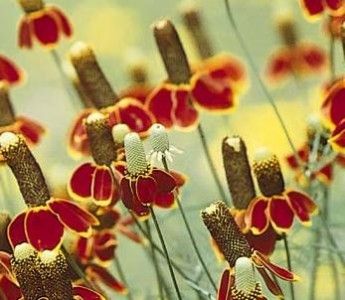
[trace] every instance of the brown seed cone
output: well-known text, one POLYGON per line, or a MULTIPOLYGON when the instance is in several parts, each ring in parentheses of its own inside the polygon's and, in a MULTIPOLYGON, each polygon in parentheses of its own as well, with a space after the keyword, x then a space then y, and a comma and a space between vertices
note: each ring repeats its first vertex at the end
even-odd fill
POLYGON ((262 194, 267 197, 270 197, 274 195, 279 195, 283 193, 285 189, 285 185, 284 180, 278 159, 275 155, 271 155, 271 156, 254 162, 253 167, 254 172, 257 179, 259 188, 262 194))
POLYGON ((228 208, 225 203, 220 201, 210 205, 208 208, 207 208, 201 212, 201 216, 206 226, 210 232, 212 237, 216 243, 218 247, 232 268, 233 266, 234 268, 236 260, 240 257, 251 257, 251 249, 244 235, 242 234, 228 208))
POLYGON ((15 115, 9 96, 8 90, 8 86, 5 82, 0 82, 0 127, 7 126, 12 124, 16 121, 15 119, 15 115))
POLYGON ((69 272, 69 268, 64 256, 60 251, 58 254, 52 251, 44 251, 41 255, 37 265, 38 270, 42 279, 42 284, 44 288, 46 295, 49 300, 73 300, 72 284, 71 279, 69 272))
POLYGON ((85 123, 90 145, 92 155, 95 162, 99 165, 103 165, 110 166, 116 159, 116 149, 115 144, 113 140, 112 133, 111 129, 108 123, 108 119, 102 114, 97 112, 92 114, 87 118, 85 123))
POLYGON ((46 204, 44 203, 50 199, 50 193, 44 177, 40 167, 22 137, 13 133, 5 132, 0 137, 0 153, 2 154, 17 180, 20 190, 25 202, 29 207, 33 207, 46 204))
POLYGON ((250 166, 247 155, 247 150, 245 145, 243 141, 240 137, 235 136, 230 138, 226 137, 223 141, 222 146, 223 162, 225 170, 226 176, 227 181, 231 196, 233 204, 236 209, 246 209, 251 201, 256 195, 250 166))
POLYGON ((170 82, 176 84, 189 83, 191 72, 189 64, 186 55, 179 37, 177 32, 173 24, 168 20, 161 20, 154 24, 153 29, 154 36, 161 56, 165 66, 170 82))
POLYGON ((87 45, 81 42, 78 42, 71 47, 70 54, 70 58, 73 65, 79 78, 79 80, 82 85, 88 96, 91 100, 94 106, 99 109, 108 107, 114 104, 118 99, 118 98, 103 72, 98 63, 95 55, 92 49, 87 45))
POLYGON ((7 235, 7 228, 11 221, 11 219, 8 213, 4 212, 0 212, 0 251, 4 251, 8 253, 12 253, 12 251, 7 235))
POLYGON ((44 8, 44 2, 41 0, 18 0, 18 1, 22 8, 26 13, 30 13, 38 11, 44 8))
POLYGON ((283 16, 278 20, 277 24, 279 33, 283 43, 285 45, 289 47, 295 47, 297 43, 298 39, 298 36, 296 28, 296 24, 292 17, 290 16, 283 16))
POLYGON ((192 6, 188 6, 183 9, 182 14, 183 21, 185 25, 191 36, 193 42, 201 58, 204 59, 208 58, 212 56, 214 52, 209 38, 203 25, 202 19, 199 11, 196 7, 192 6))
POLYGON ((81 83, 78 77, 77 76, 72 78, 71 78, 73 85, 81 101, 85 108, 90 108, 94 107, 92 100, 89 97, 84 87, 81 83))
POLYGON ((37 252, 28 244, 21 244, 15 248, 14 253, 11 262, 12 269, 16 277, 25 300, 36 300, 46 296, 42 283, 41 277, 36 267, 37 266, 38 258, 37 252))
POLYGON ((131 81, 135 84, 146 84, 148 81, 148 77, 147 70, 145 65, 141 63, 137 63, 132 65, 129 67, 129 76, 131 81))

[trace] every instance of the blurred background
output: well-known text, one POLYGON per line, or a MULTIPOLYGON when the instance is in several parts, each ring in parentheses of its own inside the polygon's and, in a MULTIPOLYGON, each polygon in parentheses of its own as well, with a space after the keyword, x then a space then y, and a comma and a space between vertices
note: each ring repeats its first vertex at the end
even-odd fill
MULTIPOLYGON (((152 84, 165 79, 164 68, 157 51, 151 31, 151 23, 166 17, 173 21, 180 34, 191 62, 198 62, 198 57, 189 36, 182 23, 180 12, 185 2, 176 0, 77 0, 55 0, 51 3, 60 6, 70 18, 74 26, 73 40, 62 40, 57 50, 61 57, 65 59, 68 50, 74 41, 84 41, 93 47, 103 69, 117 92, 130 85, 128 66, 133 60, 140 59, 145 61, 152 84)), ((22 12, 15 0, 0 0, 0 53, 11 58, 26 71, 26 80, 24 84, 11 90, 11 97, 17 113, 27 115, 45 124, 48 132, 42 143, 34 151, 51 185, 57 187, 65 184, 73 168, 81 163, 70 158, 66 150, 66 136, 76 111, 71 104, 51 55, 45 50, 37 46, 32 50, 20 50, 17 46, 17 24, 22 12)), ((250 158, 254 157, 255 150, 265 146, 282 159, 291 151, 275 116, 253 75, 249 72, 250 84, 246 92, 240 99, 238 108, 224 118, 217 115, 203 114, 202 121, 215 163, 225 185, 225 176, 222 168, 221 141, 225 136, 238 134, 246 141, 250 158)), ((323 28, 323 21, 309 23, 304 17, 297 0, 231 0, 236 20, 257 65, 262 72, 268 56, 280 42, 274 22, 275 16, 286 9, 291 11, 297 23, 300 37, 314 42, 328 51, 329 39, 323 28)), ((208 234, 199 216, 200 210, 213 201, 220 199, 202 152, 201 144, 196 132, 170 132, 171 143, 185 152, 175 158, 173 168, 187 174, 189 178, 188 184, 183 191, 182 198, 204 256, 215 277, 219 277, 224 266, 217 261, 210 247, 208 234)), ((271 90, 296 146, 301 146, 305 137, 306 119, 312 114, 317 113, 320 102, 320 88, 330 75, 326 72, 297 82, 291 79, 287 84, 271 90)), ((335 299, 332 293, 333 283, 330 279, 330 272, 327 247, 309 242, 314 229, 305 229, 297 225, 291 239, 294 270, 303 278, 296 286, 298 299, 306 299, 311 269, 310 253, 316 247, 322 247, 320 259, 324 264, 318 274, 317 299, 335 299)), ((155 299, 156 289, 153 270, 140 246, 135 245, 119 236, 118 255, 122 263, 135 299, 155 299)), ((217 52, 230 52, 246 61, 226 17, 224 0, 200 0, 195 2, 200 9, 208 32, 217 52)), ((200 270, 177 211, 167 212, 159 210, 159 218, 172 256, 196 276, 200 270)), ((331 227, 340 245, 345 246, 343 230, 344 176, 338 169, 336 180, 331 188, 331 227)), ((0 204, 14 214, 23 206, 21 197, 13 184, 12 198, 0 204)), ((336 53, 337 74, 341 74, 344 67, 341 47, 337 44, 336 53)), ((194 299, 195 295, 180 277, 184 299, 194 299)), ((275 261, 285 265, 285 257, 278 242, 278 250, 274 257, 275 261)), ((284 167, 286 181, 292 184, 292 174, 284 167)), ((110 299, 126 299, 114 293, 110 299)), ((204 277, 201 281, 207 289, 208 284, 204 277)))

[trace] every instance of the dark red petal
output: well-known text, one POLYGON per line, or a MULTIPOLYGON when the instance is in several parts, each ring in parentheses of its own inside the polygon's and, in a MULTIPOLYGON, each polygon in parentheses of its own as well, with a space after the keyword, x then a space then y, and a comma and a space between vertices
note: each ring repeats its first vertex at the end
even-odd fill
POLYGON ((246 226, 254 233, 252 234, 258 235, 262 234, 268 227, 269 225, 269 221, 267 216, 268 200, 265 198, 257 198, 253 200, 252 200, 246 212, 245 219, 246 226))
MULTIPOLYGON (((307 162, 309 155, 309 150, 307 145, 298 150, 297 154, 301 161, 306 162, 307 162)), ((290 154, 290 155, 286 157, 287 162, 292 169, 297 169, 299 166, 298 161, 297 163, 296 157, 294 154, 290 154)))
POLYGON ((17 245, 18 245, 22 243, 27 242, 27 240, 25 232, 25 226, 24 224, 25 220, 26 212, 25 212, 18 215, 14 218, 12 220, 7 229, 7 233, 9 240, 13 250, 17 245))
POLYGON ((148 109, 154 116, 157 122, 163 125, 167 128, 171 128, 174 124, 173 115, 174 100, 173 99, 173 87, 170 85, 163 84, 154 89, 153 91, 148 97, 146 105, 148 109))
POLYGON ((292 66, 292 58, 291 51, 288 49, 282 48, 273 53, 269 58, 268 65, 266 71, 266 75, 268 79, 274 82, 276 82, 286 78, 287 75, 291 74, 292 66))
POLYGON ((332 135, 330 139, 329 138, 329 143, 331 144, 334 150, 340 153, 344 153, 345 151, 345 118, 343 121, 339 123, 332 133, 332 135))
POLYGON ((178 86, 176 90, 173 92, 172 96, 174 101, 173 112, 172 114, 173 118, 174 125, 182 129, 193 129, 197 126, 199 117, 198 111, 193 107, 192 102, 192 96, 190 90, 183 86, 178 86))
POLYGON ((85 287, 81 286, 73 286, 73 295, 80 297, 76 300, 105 300, 105 298, 100 294, 85 287))
POLYGON ((91 259, 92 255, 92 251, 93 239, 91 238, 78 237, 75 248, 75 252, 74 252, 76 256, 82 263, 86 263, 91 259))
POLYGON ((45 128, 39 123, 35 121, 23 116, 16 117, 18 129, 18 133, 21 133, 25 138, 28 144, 34 145, 38 144, 41 140, 41 139, 45 132, 45 128))
POLYGON ((46 207, 35 207, 27 212, 25 220, 25 230, 27 238, 29 242, 37 251, 50 250, 55 249, 61 245, 63 237, 64 232, 64 228, 62 224, 56 215, 46 207))
POLYGON ((102 206, 107 206, 111 203, 115 191, 115 187, 112 176, 109 169, 107 167, 103 167, 97 166, 94 174, 92 187, 92 191, 93 199, 97 205, 102 206))
POLYGON ((269 208, 268 210, 269 214, 269 218, 273 227, 276 231, 278 233, 284 233, 288 232, 291 228, 293 224, 294 217, 294 213, 290 207, 287 198, 283 197, 272 197, 269 202, 269 208))
POLYGON ((127 209, 133 209, 133 205, 134 197, 133 192, 131 188, 131 184, 130 180, 125 177, 123 177, 120 182, 121 194, 121 198, 123 202, 123 203, 127 209))
POLYGON ((250 232, 246 233, 245 235, 247 240, 249 244, 253 249, 257 250, 267 256, 269 256, 273 253, 275 248, 276 242, 279 236, 278 235, 272 227, 270 224, 269 227, 263 233, 259 235, 255 235, 250 232))
POLYGON ((98 260, 102 262, 108 262, 115 258, 115 250, 117 246, 117 241, 115 235, 110 231, 104 231, 99 232, 95 235, 94 244, 94 252, 98 260))
POLYGON ((301 222, 305 224, 309 224, 310 222, 310 216, 316 212, 317 212, 317 206, 311 198, 305 194, 295 191, 290 191, 286 193, 291 207, 295 214, 301 222))
POLYGON ((18 44, 20 48, 32 48, 32 35, 31 26, 30 22, 26 16, 24 16, 20 19, 19 23, 18 34, 18 44))
POLYGON ((232 299, 231 294, 231 288, 233 280, 233 278, 230 274, 230 270, 226 268, 222 274, 218 287, 217 298, 217 300, 230 300, 232 299))
POLYGON ((170 170, 170 174, 174 179, 176 183, 176 186, 179 188, 185 185, 188 179, 188 177, 184 174, 180 172, 172 170, 170 170))
POLYGON ((18 83, 22 79, 23 75, 21 69, 20 71, 19 67, 15 65, 15 63, 10 60, 6 57, 0 54, 0 81, 5 81, 10 85, 18 83))
POLYGON ((137 233, 132 229, 127 226, 122 226, 124 225, 120 224, 117 226, 117 230, 122 234, 136 243, 140 243, 140 244, 144 242, 144 240, 142 236, 137 233))
POLYGON ((49 7, 49 10, 55 14, 57 19, 58 21, 59 19, 60 27, 60 28, 65 35, 65 36, 70 37, 72 34, 72 26, 66 15, 62 12, 62 10, 54 6, 50 6, 52 7, 49 7))
POLYGON ((154 200, 156 196, 158 188, 157 184, 154 178, 150 177, 139 176, 136 181, 135 186, 136 193, 137 197, 142 204, 151 204, 154 200))
POLYGON ((50 209, 56 214, 58 218, 66 227, 82 236, 87 237, 91 236, 92 230, 92 225, 98 225, 99 223, 97 218, 87 211, 81 208, 77 205, 68 200, 60 199, 52 199, 47 202, 50 209))
POLYGON ((344 0, 325 0, 326 3, 328 7, 331 11, 332 13, 337 14, 338 14, 344 11, 345 7, 345 3, 344 0))
POLYGON ((268 289, 272 294, 281 298, 283 298, 284 295, 279 285, 277 280, 274 279, 276 278, 270 278, 272 277, 268 274, 266 269, 261 267, 257 267, 257 269, 262 277, 264 281, 266 286, 268 289))
POLYGON ((0 298, 1 300, 19 300, 23 299, 22 296, 20 289, 15 283, 6 276, 4 276, 0 275, 0 298), (1 296, 3 295, 6 297, 3 299, 1 296))
POLYGON ((11 275, 11 256, 9 253, 2 251, 0 251, 0 276, 3 275, 11 275))
POLYGON ((59 29, 57 21, 54 16, 53 14, 49 13, 48 9, 39 14, 34 16, 36 17, 32 17, 31 20, 34 32, 36 38, 41 44, 45 46, 49 46, 53 45, 57 43, 59 38, 59 29))
POLYGON ((312 16, 313 16, 321 14, 324 10, 323 0, 301 0, 302 7, 307 14, 307 15, 312 16))
POLYGON ((96 265, 92 265, 86 269, 86 273, 94 280, 100 281, 101 282, 113 290, 117 292, 122 294, 126 294, 128 291, 124 284, 117 280, 113 275, 109 273, 106 269, 96 265))
POLYGON ((169 193, 173 191, 177 186, 177 184, 173 176, 170 174, 164 171, 157 168, 153 168, 152 172, 151 177, 153 177, 157 184, 157 191, 160 193, 169 193))
POLYGON ((298 50, 302 63, 302 71, 309 72, 317 72, 321 69, 326 66, 327 60, 327 56, 323 49, 322 49, 317 46, 316 45, 303 43, 299 45, 298 50))
POLYGON ((83 164, 74 171, 68 183, 68 191, 71 197, 76 200, 82 201, 86 200, 90 198, 92 194, 92 187, 93 177, 96 170, 96 166, 90 162, 83 164))
POLYGON ((153 203, 159 207, 164 208, 170 208, 174 206, 175 202, 175 197, 174 193, 170 192, 172 193, 157 194, 153 203))

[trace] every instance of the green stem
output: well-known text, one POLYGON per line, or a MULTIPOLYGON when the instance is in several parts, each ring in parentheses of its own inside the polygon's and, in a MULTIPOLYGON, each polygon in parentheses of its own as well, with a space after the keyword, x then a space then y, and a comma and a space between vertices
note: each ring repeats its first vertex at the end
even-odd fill
MULTIPOLYGON (((291 258, 290 253, 288 242, 286 234, 283 234, 283 238, 285 251, 286 255, 287 265, 289 271, 292 272, 291 258)), ((294 286, 292 281, 291 283, 290 281, 290 289, 291 299, 294 300, 295 300, 294 286)))
POLYGON ((118 258, 119 257, 115 257, 114 260, 115 266, 119 275, 119 276, 121 280, 125 285, 127 287, 128 291, 127 295, 126 295, 128 300, 133 300, 133 298, 129 288, 127 279, 126 278, 125 274, 118 258))
MULTIPOLYGON (((200 263, 208 278, 214 290, 217 291, 217 287, 208 269, 204 260, 203 259, 199 249, 197 245, 197 243, 192 231, 190 225, 188 221, 178 194, 176 193, 175 197, 177 202, 180 213, 184 222, 186 228, 193 247, 196 254, 200 263)), ((170 172, 167 161, 165 156, 163 156, 162 159, 163 165, 165 169, 165 171, 169 173, 170 172)))
POLYGON ((172 266, 170 257, 165 243, 164 238, 159 225, 153 208, 151 206, 149 207, 154 223, 155 227, 163 249, 168 266, 171 277, 177 296, 179 300, 182 300, 182 297, 178 286, 173 267, 172 266))
POLYGON ((330 34, 329 49, 329 55, 330 73, 330 77, 331 81, 335 80, 335 68, 336 70, 335 61, 335 39, 333 35, 334 34, 330 34))

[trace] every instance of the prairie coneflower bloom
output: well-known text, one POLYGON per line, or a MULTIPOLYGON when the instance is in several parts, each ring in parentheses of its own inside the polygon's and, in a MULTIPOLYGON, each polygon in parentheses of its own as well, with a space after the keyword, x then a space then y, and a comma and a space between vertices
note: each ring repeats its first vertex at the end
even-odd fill
POLYGON ((61 252, 57 251, 52 251, 46 250, 42 252, 38 252, 29 244, 23 243, 16 246, 12 257, 4 252, 0 253, 0 266, 6 266, 5 271, 5 275, 8 280, 8 284, 1 291, 7 300, 17 300, 14 295, 30 300, 39 299, 62 299, 85 300, 104 300, 104 297, 96 292, 82 286, 72 285, 69 268, 65 258, 61 252))
POLYGON ((288 16, 279 16, 278 22, 277 26, 284 45, 272 53, 269 59, 266 69, 266 75, 269 80, 277 83, 290 76, 296 76, 318 74, 326 65, 327 61, 327 57, 324 51, 316 45, 309 42, 299 41, 296 30, 294 21, 291 16, 287 15, 288 16))
POLYGON ((83 120, 93 111, 98 110, 108 116, 109 125, 112 127, 117 124, 125 124, 129 127, 131 131, 137 132, 142 136, 146 136, 150 127, 153 123, 154 117, 144 106, 139 100, 129 97, 119 98, 114 91, 100 67, 93 51, 89 46, 81 42, 77 42, 72 47, 70 51, 70 58, 78 76, 80 83, 92 104, 94 108, 87 108, 80 113, 75 120, 70 131, 69 138, 69 149, 72 155, 77 157, 89 154, 89 144, 83 120))
POLYGON ((262 196, 259 196, 251 202, 245 216, 245 220, 246 226, 250 229, 253 234, 258 235, 264 233, 271 225, 278 234, 287 233, 292 227, 295 216, 303 225, 309 225, 311 222, 311 216, 318 211, 317 206, 309 196, 303 193, 293 190, 286 190, 284 181, 279 162, 276 156, 272 155, 265 155, 260 159, 255 162, 253 168, 262 196))
POLYGON ((15 63, 5 56, 1 54, 0 55, 0 82, 5 81, 9 86, 15 85, 19 83, 23 80, 23 72, 15 63))
POLYGON ((300 3, 303 10, 307 17, 312 18, 318 17, 324 13, 325 12, 335 16, 341 14, 345 11, 345 1, 343 0, 300 0, 300 3))
MULTIPOLYGON (((262 299, 261 288, 258 288, 257 281, 251 282, 247 282, 249 289, 242 290, 243 285, 239 278, 243 279, 242 265, 237 265, 242 262, 237 260, 241 258, 248 258, 243 262, 247 264, 246 271, 247 273, 250 266, 256 269, 261 275, 271 293, 277 296, 283 296, 281 289, 273 277, 275 275, 284 280, 290 281, 294 281, 298 279, 296 275, 274 264, 258 251, 252 249, 238 227, 228 207, 222 202, 216 202, 201 212, 202 219, 219 249, 228 263, 232 277, 228 279, 235 278, 231 282, 227 282, 224 278, 221 282, 222 284, 218 291, 218 299, 223 300, 231 299, 232 294, 240 299, 262 299), (241 298, 241 291, 246 293, 241 298), (228 287, 224 289, 224 283, 228 287)), ((254 277, 248 276, 252 281, 254 277)), ((226 270, 225 272, 230 272, 226 270)))
POLYGON ((25 13, 21 18, 19 23, 18 40, 19 47, 31 49, 33 46, 34 42, 38 42, 43 46, 52 48, 55 47, 62 37, 71 37, 72 33, 72 27, 67 17, 61 9, 55 6, 46 5, 43 0, 18 0, 19 3, 25 13))
MULTIPOLYGON (((0 134, 3 132, 9 131, 21 134, 29 145, 34 145, 38 144, 41 140, 45 130, 43 126, 37 122, 27 117, 23 116, 16 116, 13 108, 11 102, 9 95, 9 91, 7 83, 0 81, 0 134)), ((0 161, 4 160, 3 159, 0 153, 0 161)))
POLYGON ((68 200, 52 198, 49 191, 41 170, 35 159, 32 155, 23 138, 13 133, 5 132, 0 137, 0 151, 17 180, 21 192, 28 209, 15 217, 11 222, 8 229, 8 237, 13 248, 17 245, 26 242, 30 243, 38 251, 55 249, 61 245, 65 228, 69 229, 83 236, 90 236, 91 232, 91 226, 99 224, 97 220, 94 216, 68 200))

